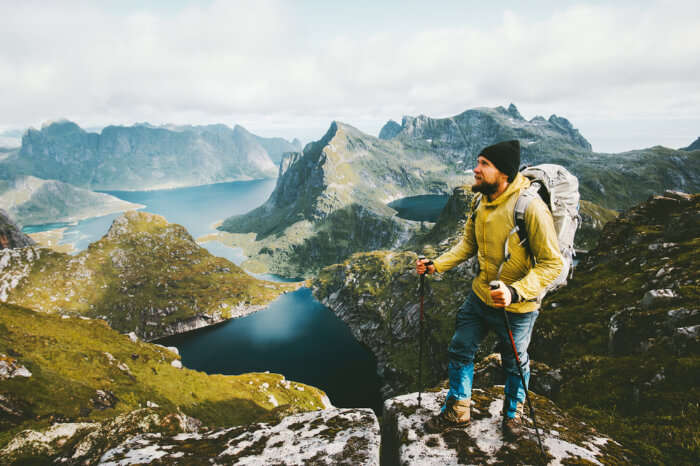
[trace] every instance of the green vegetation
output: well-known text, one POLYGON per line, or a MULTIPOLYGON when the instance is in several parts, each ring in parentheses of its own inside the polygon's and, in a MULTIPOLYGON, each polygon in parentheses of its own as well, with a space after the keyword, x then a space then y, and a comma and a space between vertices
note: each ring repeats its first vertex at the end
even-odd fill
POLYGON ((104 321, 96 319, 68 318, 36 312, 11 305, 0 304, 0 354, 8 355, 33 373, 31 377, 15 377, 1 382, 0 393, 0 450, 20 430, 46 428, 54 422, 103 422, 155 403, 161 413, 182 413, 198 419, 208 427, 229 426, 274 419, 275 413, 292 407, 297 411, 322 409, 324 393, 310 386, 286 381, 282 375, 254 373, 237 376, 207 375, 201 372, 173 367, 171 363, 179 357, 165 348, 143 342, 135 342, 109 328, 104 321), (106 394, 101 400, 98 389, 106 394), (271 395, 277 403, 271 403, 271 395))
POLYGON ((638 453, 642 462, 656 464, 697 464, 700 459, 700 346, 697 334, 700 316, 697 310, 700 255, 700 233, 697 220, 700 194, 687 199, 670 197, 654 199, 623 214, 620 219, 606 227, 597 249, 583 262, 569 285, 548 298, 549 306, 542 312, 533 336, 532 357, 560 369, 563 381, 555 401, 578 416, 591 422, 638 453), (657 289, 670 289, 675 297, 641 302, 646 292, 657 289))
POLYGON ((196 244, 183 227, 167 223, 163 217, 141 212, 130 212, 116 219, 107 235, 77 255, 71 256, 37 248, 20 250, 16 255, 12 255, 5 280, 11 282, 15 276, 19 283, 9 294, 8 302, 40 311, 70 315, 81 315, 105 319, 111 327, 122 332, 134 331, 143 339, 153 339, 239 316, 261 308, 284 292, 294 290, 298 285, 261 281, 250 276, 228 260, 213 256, 196 244))

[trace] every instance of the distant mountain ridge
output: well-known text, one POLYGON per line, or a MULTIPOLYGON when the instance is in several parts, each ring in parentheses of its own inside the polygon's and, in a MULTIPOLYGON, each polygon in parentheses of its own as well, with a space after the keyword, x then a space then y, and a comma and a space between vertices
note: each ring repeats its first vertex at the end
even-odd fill
POLYGON ((131 126, 107 126, 99 134, 85 131, 73 122, 64 120, 45 125, 41 130, 30 129, 23 135, 21 148, 0 161, 0 178, 13 178, 24 174, 45 179, 54 179, 80 187, 95 190, 132 190, 179 187, 207 184, 218 182, 275 177, 277 170, 273 159, 280 160, 283 153, 298 150, 300 143, 289 143, 280 138, 260 138, 238 125, 232 129, 224 125, 156 127, 148 124, 139 124, 131 126))
POLYGON ((693 152, 671 149, 660 146, 614 154, 594 153, 590 144, 566 118, 554 115, 547 119, 537 116, 528 121, 523 118, 513 103, 507 109, 503 107, 471 109, 453 117, 436 119, 421 115, 417 117, 405 116, 399 132, 396 122, 389 121, 380 133, 385 139, 406 141, 420 141, 427 144, 446 161, 468 169, 474 166, 478 152, 485 147, 503 140, 518 139, 521 145, 521 164, 557 163, 566 167, 579 178, 582 198, 610 209, 624 209, 644 200, 651 195, 670 189, 692 192, 700 191, 700 157, 693 152))

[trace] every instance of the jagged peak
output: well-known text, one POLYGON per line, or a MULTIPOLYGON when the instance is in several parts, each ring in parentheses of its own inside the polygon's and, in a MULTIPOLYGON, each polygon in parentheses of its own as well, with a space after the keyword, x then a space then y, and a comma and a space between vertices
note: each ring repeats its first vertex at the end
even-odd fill
POLYGON ((519 112, 516 106, 512 103, 511 102, 506 112, 515 118, 521 120, 525 120, 519 112))
POLYGON ((402 125, 392 119, 387 122, 381 129, 378 135, 379 139, 387 140, 392 139, 402 131, 402 125))

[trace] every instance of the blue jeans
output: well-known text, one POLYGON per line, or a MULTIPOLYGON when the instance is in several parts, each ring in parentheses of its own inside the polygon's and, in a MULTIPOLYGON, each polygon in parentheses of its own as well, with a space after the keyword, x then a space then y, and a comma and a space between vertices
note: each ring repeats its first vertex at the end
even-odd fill
MULTIPOLYGON (((514 355, 510 338, 503 317, 503 309, 488 307, 472 291, 457 313, 455 332, 448 349, 449 353, 449 361, 448 368, 450 387, 447 398, 464 399, 471 397, 475 354, 481 342, 489 329, 494 330, 500 341, 502 364, 506 374, 505 390, 506 404, 506 416, 515 417, 517 403, 524 403, 526 387, 523 387, 514 355)), ((525 383, 528 384, 530 372, 527 349, 529 345, 534 324, 539 311, 520 314, 508 312, 508 318, 520 361, 525 383)))

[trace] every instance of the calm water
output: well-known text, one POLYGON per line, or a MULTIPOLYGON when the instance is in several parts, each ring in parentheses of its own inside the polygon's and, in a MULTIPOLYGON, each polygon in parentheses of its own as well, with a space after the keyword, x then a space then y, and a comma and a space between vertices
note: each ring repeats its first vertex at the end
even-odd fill
MULTIPOLYGON (((176 223, 184 226, 194 238, 213 232, 212 224, 229 216, 244 213, 262 204, 274 189, 276 179, 223 183, 186 188, 148 191, 103 191, 121 199, 147 206, 142 210, 164 216, 170 223, 176 223)), ((121 214, 114 214, 83 220, 75 224, 58 223, 24 227, 23 232, 29 233, 67 227, 62 243, 72 243, 77 251, 85 250, 89 244, 101 238, 107 231, 115 218, 121 214)), ((220 255, 210 249, 216 243, 207 243, 206 247, 214 254, 220 255)), ((240 264, 240 257, 227 252, 226 258, 236 257, 240 264)), ((224 251, 217 248, 218 253, 224 251)))
MULTIPOLYGON (((380 384, 373 355, 353 338, 347 326, 327 308, 314 299, 309 289, 303 288, 295 292, 283 295, 264 310, 243 318, 165 339, 160 343, 178 347, 185 367, 212 373, 233 374, 268 371, 283 374, 286 378, 318 387, 326 392, 334 405, 341 407, 370 407, 381 412, 380 384)), ((274 188, 276 180, 255 181, 224 183, 198 187, 151 191, 109 191, 108 193, 125 200, 147 206, 142 210, 164 216, 169 222, 183 225, 195 238, 215 231, 210 225, 231 215, 244 213, 262 204, 274 188)), ((65 227, 64 242, 74 243, 76 249, 83 250, 91 243, 102 237, 119 213, 80 221, 76 224, 55 224, 26 227, 22 230, 27 233, 65 227)), ((211 253, 240 265, 245 258, 239 249, 230 248, 216 241, 203 244, 211 253)), ((259 278, 278 281, 294 281, 273 275, 263 274, 259 278)))
POLYGON ((409 220, 435 222, 449 199, 449 195, 422 195, 399 199, 388 204, 388 206, 398 211, 397 216, 409 220))
POLYGON ((376 363, 372 355, 355 341, 347 326, 327 308, 314 299, 309 289, 303 288, 295 292, 283 295, 265 310, 240 319, 229 321, 220 325, 162 339, 158 343, 179 348, 184 366, 211 373, 236 374, 254 371, 258 372, 269 371, 283 374, 289 379, 306 383, 322 389, 328 394, 333 404, 342 407, 370 407, 381 413, 380 381, 376 373, 376 363))

